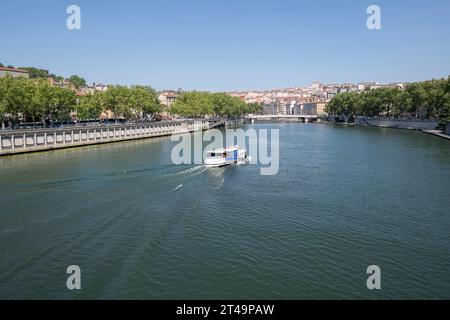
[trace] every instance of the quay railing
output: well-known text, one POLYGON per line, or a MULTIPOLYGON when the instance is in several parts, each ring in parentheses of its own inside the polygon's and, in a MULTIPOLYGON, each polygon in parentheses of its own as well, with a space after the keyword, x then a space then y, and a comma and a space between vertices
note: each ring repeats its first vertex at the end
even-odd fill
POLYGON ((65 128, 31 129, 21 130, 6 130, 0 131, 0 155, 6 155, 66 148, 131 140, 165 136, 180 133, 186 133, 198 130, 207 130, 213 127, 220 125, 220 120, 209 121, 205 120, 197 121, 189 120, 187 121, 155 122, 148 123, 132 124, 70 127, 65 128))

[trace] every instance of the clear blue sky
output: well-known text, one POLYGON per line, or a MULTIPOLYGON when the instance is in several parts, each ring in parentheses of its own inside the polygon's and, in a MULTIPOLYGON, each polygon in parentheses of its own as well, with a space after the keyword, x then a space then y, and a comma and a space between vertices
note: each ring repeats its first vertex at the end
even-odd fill
POLYGON ((213 90, 265 89, 307 85, 316 80, 326 83, 373 81, 385 82, 402 81, 415 81, 448 76, 450 72, 450 1, 446 0, 318 0, 314 1, 286 0, 157 0, 117 0, 43 0, 37 1, 15 0, 2 0, 0 4, 0 62, 6 65, 42 67, 62 76, 79 74, 88 80, 113 84, 148 84, 158 89, 173 88, 213 90), (80 5, 82 13, 82 30, 72 32, 66 28, 66 7, 71 4, 80 5), (378 4, 382 11, 382 30, 370 31, 366 28, 366 9, 371 4, 378 4))

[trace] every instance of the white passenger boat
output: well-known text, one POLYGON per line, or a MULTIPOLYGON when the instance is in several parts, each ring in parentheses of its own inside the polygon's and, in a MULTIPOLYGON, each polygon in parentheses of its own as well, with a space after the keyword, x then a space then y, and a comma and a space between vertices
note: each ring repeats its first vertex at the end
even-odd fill
POLYGON ((220 167, 230 165, 236 163, 242 163, 247 161, 248 157, 246 150, 242 150, 237 146, 231 146, 231 147, 209 151, 206 152, 206 156, 204 160, 204 165, 207 167, 220 167))

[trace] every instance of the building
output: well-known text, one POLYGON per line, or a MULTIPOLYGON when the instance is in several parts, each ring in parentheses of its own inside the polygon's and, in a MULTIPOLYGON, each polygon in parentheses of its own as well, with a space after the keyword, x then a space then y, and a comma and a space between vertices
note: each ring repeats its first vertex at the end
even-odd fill
POLYGON ((178 93, 176 91, 170 90, 164 90, 166 91, 162 91, 159 96, 159 100, 161 103, 162 104, 168 107, 172 106, 174 104, 178 97, 178 93))
POLYGON ((316 115, 317 113, 317 103, 304 103, 301 105, 301 109, 300 114, 303 115, 316 115))
POLYGON ((316 111, 318 116, 325 115, 326 115, 325 109, 327 104, 325 103, 327 102, 318 102, 316 105, 316 111))
POLYGON ((108 90, 108 86, 104 84, 100 83, 95 83, 94 81, 93 86, 93 90, 96 91, 106 91, 108 90))
POLYGON ((83 88, 79 88, 81 89, 77 91, 81 95, 93 94, 96 92, 103 92, 108 90, 108 86, 104 84, 100 83, 96 83, 94 82, 92 86, 85 87, 83 88))
POLYGON ((362 82, 364 83, 359 83, 357 86, 357 88, 359 92, 371 90, 371 88, 378 86, 380 84, 373 82, 362 82))
POLYGON ((276 114, 276 105, 273 103, 266 103, 263 105, 263 109, 262 113, 267 115, 271 115, 276 114))
POLYGON ((288 109, 288 107, 286 103, 281 101, 277 103, 277 113, 275 114, 281 115, 285 115, 289 114, 288 109))
POLYGON ((13 68, 8 68, 0 67, 0 78, 3 77, 7 77, 5 76, 9 75, 13 77, 22 77, 29 78, 29 74, 27 71, 19 69, 13 68))
POLYGON ((74 88, 67 79, 64 79, 60 81, 58 81, 51 77, 47 77, 49 78, 47 79, 51 86, 63 88, 68 88, 73 90, 74 88))
POLYGON ((353 84, 343 84, 339 86, 339 91, 340 93, 357 92, 358 90, 358 86, 353 84))
POLYGON ((288 105, 287 110, 286 108, 287 114, 288 115, 293 115, 298 114, 297 105, 296 101, 294 100, 292 100, 288 105))
POLYGON ((323 89, 323 84, 317 81, 315 82, 313 82, 311 86, 311 89, 317 91, 319 91, 323 89))

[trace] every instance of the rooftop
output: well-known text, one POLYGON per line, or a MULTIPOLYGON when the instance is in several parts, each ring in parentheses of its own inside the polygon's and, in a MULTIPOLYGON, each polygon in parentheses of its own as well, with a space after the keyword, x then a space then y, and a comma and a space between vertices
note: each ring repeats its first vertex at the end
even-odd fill
POLYGON ((0 67, 0 71, 13 72, 28 74, 30 72, 28 72, 24 70, 13 68, 0 67))

